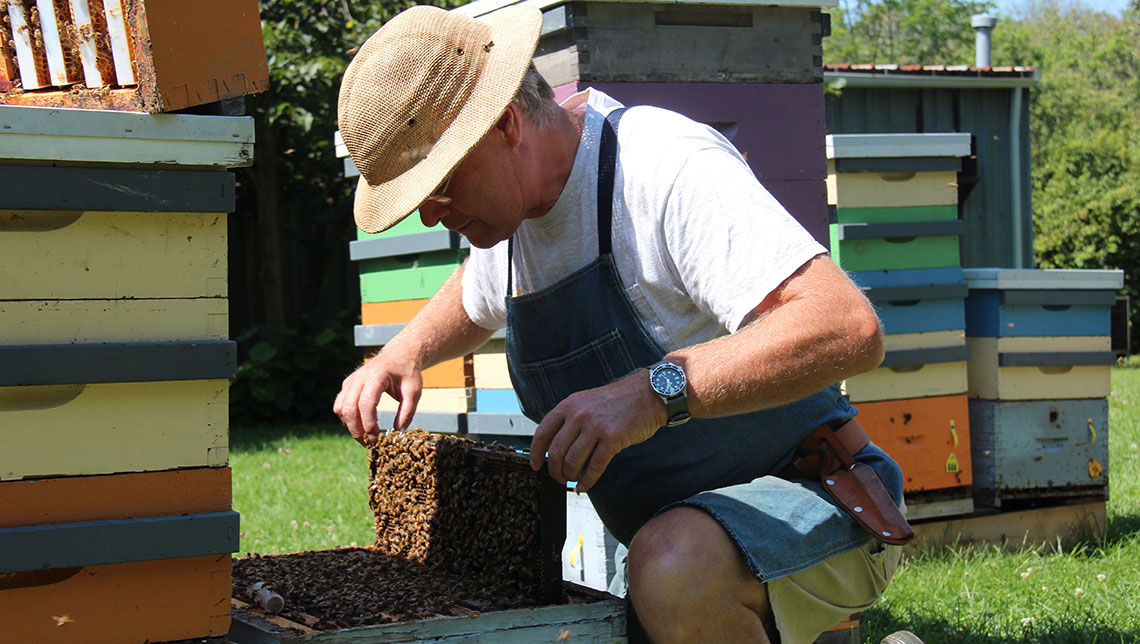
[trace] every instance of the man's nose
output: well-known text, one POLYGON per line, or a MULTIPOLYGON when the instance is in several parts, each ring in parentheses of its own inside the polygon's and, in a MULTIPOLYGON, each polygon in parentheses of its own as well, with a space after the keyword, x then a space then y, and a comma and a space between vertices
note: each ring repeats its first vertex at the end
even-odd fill
POLYGON ((438 224, 441 219, 448 213, 448 206, 439 203, 429 199, 420 204, 419 211, 421 220, 425 227, 432 227, 438 224))

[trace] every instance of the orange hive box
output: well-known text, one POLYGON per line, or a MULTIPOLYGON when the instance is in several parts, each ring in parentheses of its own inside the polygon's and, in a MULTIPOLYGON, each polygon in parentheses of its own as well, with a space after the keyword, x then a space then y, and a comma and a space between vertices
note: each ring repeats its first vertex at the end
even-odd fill
POLYGON ((971 485, 972 479, 970 452, 968 399, 966 395, 949 396, 857 403, 860 423, 865 427, 872 440, 900 464, 904 473, 904 489, 909 492, 943 489, 971 485))
MULTIPOLYGON (((83 642, 87 644, 160 641, 223 635, 228 631, 231 557, 226 553, 169 559, 73 567, 0 574, 0 614, 5 616, 0 642, 83 642)), ((199 468, 193 469, 83 477, 65 477, 0 483, 0 528, 88 521, 110 520, 229 510, 231 506, 231 472, 229 468, 199 468)))
MULTIPOLYGON (((469 355, 446 361, 423 371, 423 384, 425 388, 460 388, 473 386, 473 355, 469 355)), ((375 303, 362 303, 362 325, 404 324, 410 321, 428 301, 427 299, 417 299, 375 303)))

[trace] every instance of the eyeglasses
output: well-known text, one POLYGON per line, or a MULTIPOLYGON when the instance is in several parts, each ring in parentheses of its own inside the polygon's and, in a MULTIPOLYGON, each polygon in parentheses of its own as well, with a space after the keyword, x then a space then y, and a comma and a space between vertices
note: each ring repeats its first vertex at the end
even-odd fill
POLYGON ((444 195, 448 189, 454 173, 454 169, 452 172, 449 172, 440 185, 429 194, 426 199, 434 201, 442 205, 446 205, 451 203, 451 198, 444 195))

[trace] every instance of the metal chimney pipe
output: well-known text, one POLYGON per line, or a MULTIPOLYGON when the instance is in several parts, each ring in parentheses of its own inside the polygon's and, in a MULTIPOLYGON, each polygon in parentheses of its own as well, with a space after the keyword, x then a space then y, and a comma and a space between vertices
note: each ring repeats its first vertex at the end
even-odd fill
POLYGON ((976 31, 976 46, 975 67, 991 67, 991 30, 995 26, 997 21, 996 17, 987 13, 972 15, 971 24, 976 31))

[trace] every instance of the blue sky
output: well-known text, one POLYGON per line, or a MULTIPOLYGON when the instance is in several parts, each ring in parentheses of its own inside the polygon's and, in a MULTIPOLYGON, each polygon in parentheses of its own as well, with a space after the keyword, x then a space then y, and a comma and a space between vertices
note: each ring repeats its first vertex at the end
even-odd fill
MULTIPOLYGON (((1129 0, 1074 0, 1071 4, 1081 4, 1087 7, 1098 10, 1107 12, 1117 16, 1121 16, 1129 0)), ((1000 13, 1006 15, 1016 15, 1023 10, 1028 3, 1024 0, 995 0, 1000 13)))

